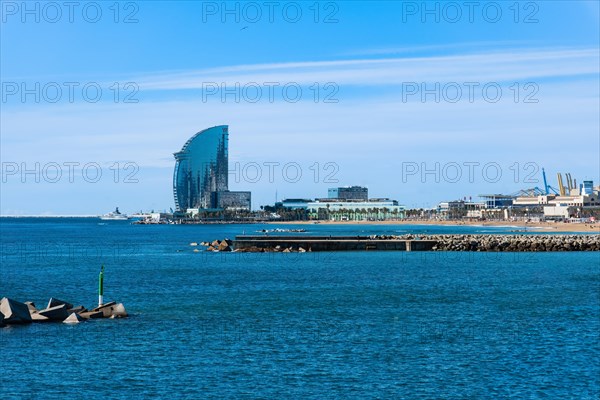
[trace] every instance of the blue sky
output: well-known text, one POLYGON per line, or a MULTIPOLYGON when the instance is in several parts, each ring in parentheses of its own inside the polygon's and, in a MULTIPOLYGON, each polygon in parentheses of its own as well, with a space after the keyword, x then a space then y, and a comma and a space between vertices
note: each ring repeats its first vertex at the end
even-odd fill
POLYGON ((556 187, 556 172, 570 172, 578 180, 600 180, 599 2, 553 1, 523 2, 276 2, 271 10, 268 2, 119 2, 78 2, 72 11, 64 3, 29 2, 25 11, 21 2, 1 2, 1 148, 3 169, 0 214, 99 214, 119 205, 126 212, 173 207, 171 184, 173 155, 193 133, 212 125, 230 125, 230 189, 252 191, 254 208, 280 197, 325 197, 329 186, 357 184, 368 186, 373 197, 391 197, 410 207, 430 207, 441 201, 487 193, 511 193, 523 188, 541 186, 541 167, 546 169, 550 183, 556 187))

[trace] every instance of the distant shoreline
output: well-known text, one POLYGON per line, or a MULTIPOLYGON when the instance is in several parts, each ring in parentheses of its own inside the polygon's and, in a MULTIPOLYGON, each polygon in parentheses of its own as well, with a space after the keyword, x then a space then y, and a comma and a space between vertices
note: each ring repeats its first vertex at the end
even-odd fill
MULTIPOLYGON (((600 223, 591 224, 579 223, 531 222, 527 223, 519 221, 472 221, 416 220, 366 221, 328 221, 320 220, 318 221, 258 221, 254 222, 218 221, 207 222, 204 224, 236 224, 299 225, 345 225, 350 226, 354 225, 358 226, 365 225, 392 225, 401 226, 405 225, 414 226, 466 226, 486 228, 513 228, 520 232, 546 232, 569 233, 595 233, 600 234, 600 223)), ((99 215, 0 215, 0 218, 51 218, 55 219, 62 218, 94 218, 99 219, 99 215)))
POLYGON ((595 233, 600 234, 600 224, 569 223, 533 222, 526 223, 518 221, 477 221, 473 222, 463 221, 443 221, 421 220, 400 220, 396 221, 277 221, 265 222, 268 224, 289 224, 312 225, 316 223, 326 225, 396 225, 400 226, 404 225, 443 226, 464 226, 481 227, 504 228, 513 228, 519 230, 551 232, 595 233))
POLYGON ((99 215, 0 215, 0 218, 99 218, 99 215))

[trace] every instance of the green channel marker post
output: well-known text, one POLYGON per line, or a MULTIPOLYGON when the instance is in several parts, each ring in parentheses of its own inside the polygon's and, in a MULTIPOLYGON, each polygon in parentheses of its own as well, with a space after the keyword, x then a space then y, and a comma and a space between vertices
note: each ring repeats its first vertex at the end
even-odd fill
POLYGON ((103 305, 103 291, 104 271, 104 265, 102 265, 101 270, 99 274, 99 281, 98 292, 99 296, 98 305, 99 307, 103 305))

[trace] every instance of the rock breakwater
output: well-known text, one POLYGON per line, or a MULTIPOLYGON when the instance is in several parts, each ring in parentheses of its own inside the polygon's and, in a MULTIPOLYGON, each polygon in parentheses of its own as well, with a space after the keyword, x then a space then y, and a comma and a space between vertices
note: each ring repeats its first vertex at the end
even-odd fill
POLYGON ((577 251, 600 251, 600 235, 596 234, 571 235, 519 234, 451 234, 423 235, 407 234, 404 235, 337 236, 303 236, 299 237, 283 236, 239 236, 233 241, 227 239, 201 243, 210 251, 272 252, 338 251, 378 250, 415 251, 470 251, 503 252, 554 252, 577 251))

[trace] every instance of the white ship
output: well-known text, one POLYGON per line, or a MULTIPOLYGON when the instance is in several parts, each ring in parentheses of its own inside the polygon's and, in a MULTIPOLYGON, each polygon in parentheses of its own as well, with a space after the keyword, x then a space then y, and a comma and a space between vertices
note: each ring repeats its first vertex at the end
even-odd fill
POLYGON ((110 212, 101 216, 100 217, 101 220, 128 220, 131 218, 125 214, 122 214, 119 210, 117 206, 114 212, 110 212))

